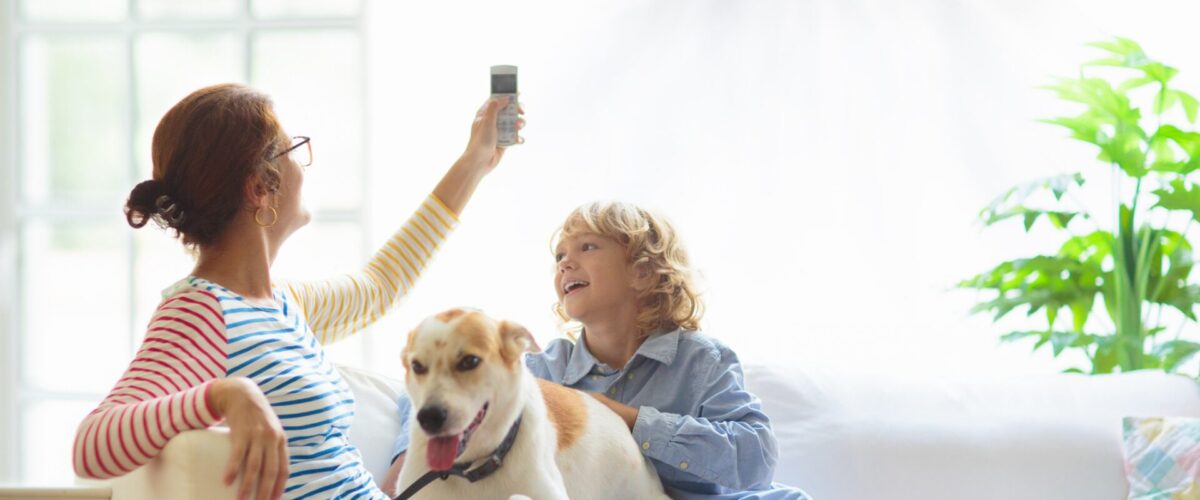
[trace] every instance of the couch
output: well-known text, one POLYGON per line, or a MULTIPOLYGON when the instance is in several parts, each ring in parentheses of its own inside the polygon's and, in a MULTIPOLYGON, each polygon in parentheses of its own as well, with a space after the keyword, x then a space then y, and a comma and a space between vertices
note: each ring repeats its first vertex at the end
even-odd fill
MULTIPOLYGON (((746 385, 763 399, 766 411, 773 419, 780 451, 775 480, 803 488, 817 500, 991 500, 995 499, 1114 500, 1127 498, 1121 439, 1121 417, 1164 415, 1200 417, 1200 385, 1193 379, 1154 372, 1139 372, 1109 376, 1053 375, 1016 377, 924 377, 815 372, 792 366, 746 365, 746 385)), ((218 428, 184 433, 172 440, 156 460, 134 472, 111 482, 112 499, 233 499, 235 488, 222 486, 219 478, 230 449, 227 430, 218 428)), ((393 401, 403 390, 403 383, 353 368, 339 367, 358 398, 357 415, 349 437, 361 451, 368 469, 379 478, 386 469, 392 440, 399 428, 393 401)))

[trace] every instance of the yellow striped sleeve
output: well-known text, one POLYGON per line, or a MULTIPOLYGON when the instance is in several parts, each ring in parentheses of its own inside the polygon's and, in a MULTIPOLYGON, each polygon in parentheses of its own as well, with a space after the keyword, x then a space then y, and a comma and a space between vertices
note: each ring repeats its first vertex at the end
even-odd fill
POLYGON ((402 299, 416 283, 428 263, 458 224, 458 216, 435 196, 431 194, 416 211, 373 256, 359 272, 321 281, 285 284, 284 289, 302 310, 315 336, 324 344, 336 342, 361 330, 381 317, 402 299))

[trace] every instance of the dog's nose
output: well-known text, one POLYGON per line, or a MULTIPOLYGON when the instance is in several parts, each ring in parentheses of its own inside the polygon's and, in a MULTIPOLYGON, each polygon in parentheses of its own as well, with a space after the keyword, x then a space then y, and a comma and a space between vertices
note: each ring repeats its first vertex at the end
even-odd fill
POLYGON ((448 415, 447 410, 439 406, 429 406, 421 409, 418 413, 417 418, 420 425, 427 433, 435 433, 440 431, 445 423, 448 415))

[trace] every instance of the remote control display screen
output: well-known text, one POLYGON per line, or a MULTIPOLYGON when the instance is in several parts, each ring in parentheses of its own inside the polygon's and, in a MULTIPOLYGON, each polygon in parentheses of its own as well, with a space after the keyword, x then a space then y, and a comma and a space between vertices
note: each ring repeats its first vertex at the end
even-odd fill
POLYGON ((496 94, 511 94, 517 92, 517 82, 515 74, 496 74, 491 76, 491 93, 496 94))

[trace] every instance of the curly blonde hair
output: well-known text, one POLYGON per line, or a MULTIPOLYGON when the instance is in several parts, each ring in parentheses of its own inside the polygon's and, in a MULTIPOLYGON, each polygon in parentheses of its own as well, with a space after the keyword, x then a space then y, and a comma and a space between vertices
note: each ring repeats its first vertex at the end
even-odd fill
MULTIPOLYGON (((579 207, 572 211, 551 239, 551 253, 560 240, 582 233, 591 233, 614 239, 624 245, 627 259, 635 268, 648 270, 657 277, 650 286, 638 293, 637 306, 636 334, 638 338, 644 338, 658 331, 679 328, 698 331, 704 311, 704 305, 697 290, 688 255, 675 229, 666 219, 633 204, 622 202, 593 202, 579 207)), ((561 301, 554 304, 554 312, 563 323, 570 338, 577 339, 583 325, 573 325, 561 301)))

